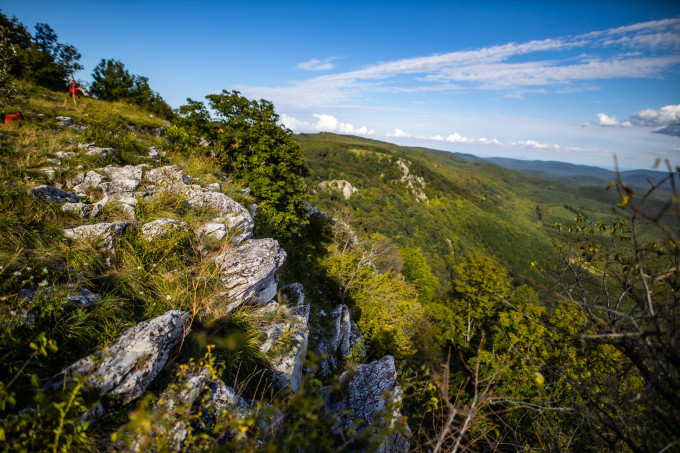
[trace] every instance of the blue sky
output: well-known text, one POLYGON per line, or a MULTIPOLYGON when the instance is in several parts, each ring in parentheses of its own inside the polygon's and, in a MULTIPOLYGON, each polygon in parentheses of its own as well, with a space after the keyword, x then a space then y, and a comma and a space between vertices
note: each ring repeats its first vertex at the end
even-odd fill
POLYGON ((452 2, 436 1, 392 2, 364 1, 309 2, 127 1, 110 2, 72 1, 67 3, 25 0, 0 7, 31 28, 38 21, 52 25, 62 42, 73 44, 82 52, 85 69, 76 77, 86 81, 101 58, 118 58, 132 73, 149 77, 150 83, 173 107, 223 89, 237 89, 249 97, 272 100, 285 125, 296 131, 326 131, 355 134, 402 144, 416 145, 480 155, 563 161, 612 168, 615 154, 622 169, 650 168, 658 157, 680 165, 680 2, 452 2))

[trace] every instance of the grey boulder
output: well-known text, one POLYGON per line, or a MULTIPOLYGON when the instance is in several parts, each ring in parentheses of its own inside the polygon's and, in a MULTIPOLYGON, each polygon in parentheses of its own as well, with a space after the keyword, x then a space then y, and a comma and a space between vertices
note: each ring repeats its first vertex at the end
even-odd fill
POLYGON ((66 384, 79 375, 88 375, 85 387, 101 395, 110 394, 122 404, 127 404, 142 395, 150 383, 154 380, 165 364, 171 351, 184 337, 189 331, 190 313, 175 310, 171 310, 160 316, 149 321, 142 322, 124 332, 113 345, 81 359, 54 376, 44 387, 48 389, 56 389, 66 384))
POLYGON ((29 190, 28 193, 40 199, 51 201, 57 203, 71 202, 74 203, 79 201, 79 197, 75 194, 63 191, 52 186, 48 185, 42 185, 37 187, 36 187, 29 190))
MULTIPOLYGON (((367 364, 358 365, 349 383, 346 407, 352 411, 345 418, 345 427, 355 424, 357 432, 361 433, 374 424, 375 428, 386 427, 393 429, 401 423, 402 417, 400 411, 393 406, 401 402, 401 389, 397 382, 397 374, 393 357, 387 355, 381 359, 367 364)), ((387 453, 402 453, 409 451, 409 445, 406 439, 401 433, 396 432, 386 437, 376 451, 387 453)), ((340 382, 351 372, 347 371, 340 378, 340 382)))
POLYGON ((101 249, 106 252, 115 252, 117 240, 132 223, 130 222, 114 222, 112 223, 104 222, 102 223, 87 225, 82 225, 77 227, 64 230, 64 235, 69 238, 79 240, 102 240, 101 249))
POLYGON ((276 272, 286 260, 286 253, 275 239, 255 239, 215 257, 215 263, 220 274, 220 278, 227 291, 227 295, 237 306, 247 302, 263 304, 271 300, 273 286, 275 292, 277 282, 276 277, 276 272))

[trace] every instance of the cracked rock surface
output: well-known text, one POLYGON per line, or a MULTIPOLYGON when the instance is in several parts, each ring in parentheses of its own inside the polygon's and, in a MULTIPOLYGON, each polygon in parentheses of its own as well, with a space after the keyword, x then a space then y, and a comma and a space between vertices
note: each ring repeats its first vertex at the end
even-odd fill
POLYGON ((97 391, 101 395, 108 394, 115 395, 121 404, 126 404, 141 396, 166 363, 172 348, 180 342, 189 331, 190 313, 175 310, 171 310, 160 316, 149 321, 142 322, 124 332, 113 345, 81 359, 54 376, 44 387, 51 389, 56 389, 72 380, 77 375, 89 375, 85 384, 86 388, 97 391))
POLYGON ((116 244, 117 239, 124 233, 128 226, 132 224, 131 222, 114 222, 112 223, 104 222, 102 223, 87 225, 82 225, 77 227, 64 230, 64 235, 69 238, 74 239, 80 239, 91 240, 102 239, 101 249, 106 252, 115 252, 116 244))
POLYGON ((215 260, 220 275, 220 279, 227 290, 227 295, 237 306, 247 302, 253 302, 263 304, 268 302, 271 298, 264 300, 271 292, 272 285, 276 285, 276 272, 283 264, 286 258, 286 253, 275 239, 255 239, 217 256, 215 260))

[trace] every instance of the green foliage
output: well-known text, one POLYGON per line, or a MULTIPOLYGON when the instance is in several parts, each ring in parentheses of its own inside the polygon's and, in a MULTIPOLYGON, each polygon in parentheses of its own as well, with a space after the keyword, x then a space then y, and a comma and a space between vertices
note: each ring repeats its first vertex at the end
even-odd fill
POLYGON ((462 342, 466 346, 470 346, 474 337, 479 338, 480 332, 489 332, 497 313, 510 290, 510 280, 506 270, 487 258, 476 255, 469 255, 465 260, 454 268, 455 277, 452 283, 451 307, 456 314, 455 323, 462 342))
POLYGON ((92 73, 93 81, 90 87, 91 93, 98 98, 109 101, 129 101, 141 106, 163 118, 170 119, 174 116, 172 110, 159 94, 151 90, 147 77, 130 74, 121 62, 113 59, 106 60, 102 59, 92 73))
POLYGON ((10 68, 11 74, 17 78, 27 80, 52 89, 61 89, 76 71, 84 68, 79 62, 81 55, 73 45, 59 43, 57 34, 48 24, 38 23, 35 27, 35 33, 32 37, 24 26, 15 18, 9 20, 4 14, 0 13, 0 26, 4 31, 5 36, 13 46, 16 62, 10 68))
POLYGON ((419 301, 423 304, 431 303, 437 293, 437 289, 439 285, 439 281, 434 276, 430 267, 427 263, 425 257, 419 249, 407 248, 401 248, 398 253, 403 263, 402 273, 408 280, 414 284, 418 293, 419 301))
POLYGON ((208 139, 214 142, 215 153, 222 164, 224 171, 249 188, 260 201, 256 217, 256 223, 259 234, 265 236, 272 235, 284 241, 299 237, 308 221, 304 201, 305 184, 302 178, 307 172, 301 150, 292 137, 292 132, 277 124, 279 118, 270 102, 249 100, 236 91, 224 91, 220 94, 208 95, 209 106, 215 116, 214 121, 208 122, 207 111, 203 104, 189 99, 189 104, 180 108, 180 125, 190 131, 206 134, 208 139))
POLYGON ((387 354, 400 358, 411 356, 418 350, 423 349, 422 338, 426 325, 424 311, 418 300, 415 287, 393 271, 389 270, 382 273, 373 270, 372 260, 377 256, 373 253, 375 249, 365 250, 355 247, 335 253, 327 261, 328 274, 340 283, 340 295, 342 299, 349 298, 354 302, 360 314, 358 324, 363 334, 369 350, 369 357, 379 358, 387 354))

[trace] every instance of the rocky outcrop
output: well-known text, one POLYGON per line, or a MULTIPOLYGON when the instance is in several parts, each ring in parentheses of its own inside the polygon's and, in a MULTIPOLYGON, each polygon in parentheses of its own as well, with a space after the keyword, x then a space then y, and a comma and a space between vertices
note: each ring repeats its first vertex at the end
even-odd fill
POLYGON ((141 234, 144 239, 150 242, 158 238, 180 232, 188 230, 188 225, 184 222, 171 219, 158 219, 144 224, 141 228, 141 234))
POLYGON ((227 386, 219 379, 211 377, 211 372, 207 367, 200 370, 190 369, 185 366, 180 381, 169 387, 161 396, 151 415, 152 419, 159 421, 152 429, 160 429, 164 431, 162 435, 168 437, 170 450, 179 451, 188 435, 190 424, 189 413, 200 414, 200 421, 192 423, 192 433, 210 432, 214 424, 222 415, 224 411, 236 412, 238 416, 243 417, 248 416, 249 408, 247 401, 235 393, 233 389, 227 386))
POLYGON ((69 202, 74 203, 79 201, 79 197, 72 193, 66 192, 49 185, 42 185, 31 189, 27 192, 37 198, 57 203, 62 203, 69 202))
POLYGON ((249 211, 241 205, 220 192, 208 190, 196 185, 191 185, 192 179, 184 174, 181 170, 171 166, 167 166, 148 171, 144 178, 155 186, 154 191, 156 195, 169 192, 178 194, 183 196, 189 206, 196 209, 209 209, 217 211, 220 215, 217 219, 213 219, 212 223, 222 223, 230 229, 237 229, 241 232, 235 236, 233 243, 238 244, 252 237, 254 225, 252 217, 249 211))
POLYGON ((136 180, 138 183, 142 178, 144 169, 147 165, 139 165, 137 166, 127 165, 123 167, 118 167, 110 165, 102 169, 108 176, 112 180, 136 180))
POLYGON ((277 280, 276 272, 286 260, 286 253, 275 239, 255 239, 217 256, 215 262, 220 275, 220 279, 227 290, 227 295, 233 302, 232 309, 246 302, 260 304, 266 303, 272 299, 276 293, 277 280))
POLYGON ((80 173, 75 176, 70 182, 70 184, 75 192, 79 195, 84 196, 87 190, 96 188, 99 184, 108 179, 95 171, 88 171, 86 174, 80 173))
MULTIPOLYGON (((400 404, 402 391, 397 382, 397 374, 393 357, 387 356, 379 360, 366 364, 359 364, 354 371, 347 371, 341 375, 339 379, 340 383, 350 381, 347 385, 347 394, 345 398, 338 400, 335 395, 329 393, 323 394, 327 406, 334 412, 340 414, 340 419, 345 428, 355 425, 356 433, 361 434, 370 428, 373 434, 378 434, 378 430, 385 427, 393 430, 402 423, 402 416, 396 405, 400 404)), ((405 436, 400 433, 396 432, 384 438, 376 451, 383 453, 407 453, 410 447, 405 436)))
POLYGON ((99 186, 102 190, 105 196, 113 199, 121 197, 132 197, 139 186, 139 181, 134 179, 120 179, 107 182, 100 183, 99 186))
POLYGON ((413 174, 408 166, 410 162, 399 159, 396 162, 403 175, 400 181, 405 183, 408 188, 412 191, 418 202, 429 201, 423 190, 425 189, 426 185, 425 179, 419 176, 413 174))
POLYGON ((104 222, 99 224, 84 225, 64 230, 64 235, 69 238, 73 239, 90 240, 101 240, 101 250, 110 253, 115 253, 116 245, 118 239, 132 223, 130 222, 114 222, 112 223, 104 222))
POLYGON ((101 395, 109 394, 122 404, 126 404, 141 396, 148 386, 153 381, 165 364, 172 349, 182 340, 189 330, 190 315, 185 312, 173 310, 147 322, 143 322, 129 329, 119 337, 113 345, 81 359, 54 376, 44 387, 54 389, 67 385, 77 375, 87 375, 85 387, 101 395))
POLYGON ((114 149, 112 148, 98 147, 93 145, 89 145, 86 149, 85 154, 91 156, 115 156, 116 154, 114 149))
POLYGON ((323 181, 319 183, 319 187, 324 190, 329 189, 333 189, 340 190, 346 200, 350 198, 353 194, 358 193, 358 189, 352 186, 352 184, 345 180, 333 180, 329 181, 323 181))
POLYGON ((323 357, 320 366, 320 371, 322 376, 327 377, 333 374, 338 370, 340 366, 351 353, 354 346, 358 343, 361 338, 361 334, 356 324, 352 323, 347 305, 341 304, 331 311, 329 315, 330 319, 329 329, 326 335, 321 338, 316 348, 316 352, 323 357))
POLYGON ((307 350, 309 334, 308 322, 310 305, 304 303, 305 299, 301 284, 296 283, 286 288, 287 298, 291 303, 290 310, 290 322, 275 324, 263 330, 263 336, 264 340, 261 347, 261 351, 270 357, 271 368, 270 373, 275 389, 282 389, 289 386, 294 393, 298 391, 302 377, 302 363, 307 350))

